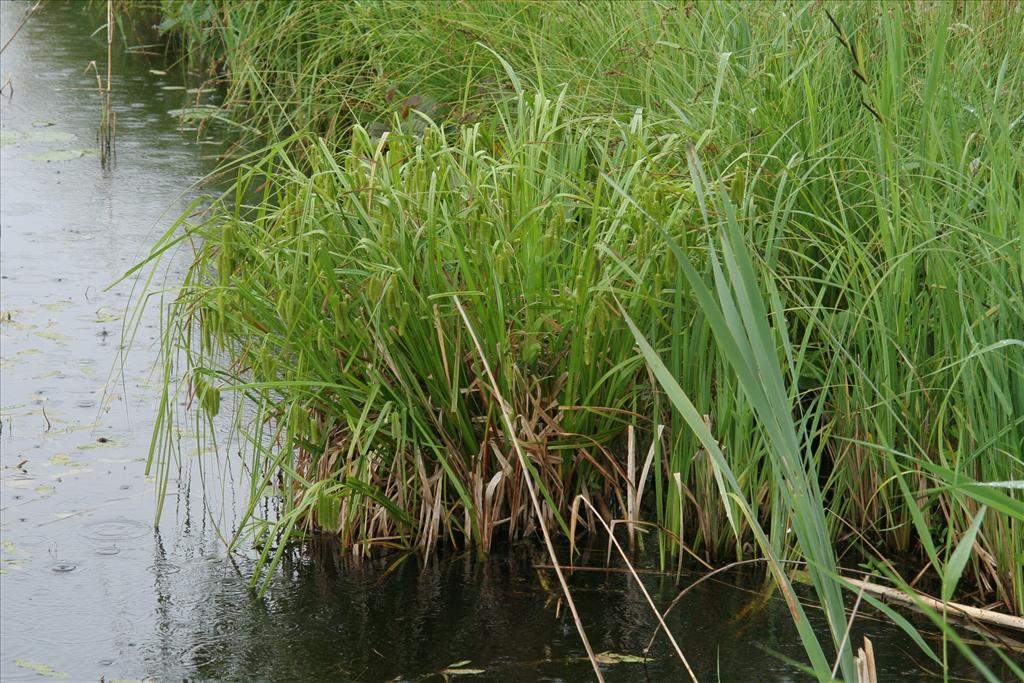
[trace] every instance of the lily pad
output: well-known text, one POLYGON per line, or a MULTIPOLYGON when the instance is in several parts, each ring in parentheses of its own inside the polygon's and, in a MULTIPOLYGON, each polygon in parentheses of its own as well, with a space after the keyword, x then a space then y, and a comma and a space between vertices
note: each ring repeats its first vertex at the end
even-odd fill
POLYGON ((78 138, 75 134, 63 131, 53 130, 35 130, 26 132, 22 132, 13 130, 0 131, 0 144, 4 145, 15 144, 19 142, 39 142, 43 143, 60 142, 69 142, 78 138))
POLYGON ((111 447, 115 445, 114 442, 108 439, 104 439, 77 446, 79 450, 90 450, 111 447))
POLYGON ((72 300, 68 299, 58 301, 40 304, 40 307, 50 311, 61 311, 71 307, 73 304, 72 300))
POLYGON ((6 574, 9 569, 20 569, 25 564, 25 560, 21 559, 2 559, 0 562, 0 574, 6 574))
POLYGON ((49 476, 51 480, 60 480, 67 477, 75 476, 86 473, 92 472, 92 468, 80 467, 81 468, 70 469, 66 471, 49 476))
POLYGON ((68 678, 68 674, 57 670, 52 666, 47 664, 28 661, 20 659, 16 659, 15 664, 19 667, 46 677, 64 679, 68 678))
POLYGON ((60 333, 49 331, 40 331, 36 333, 39 337, 61 342, 75 341, 73 337, 60 333))
POLYGON ((64 432, 69 434, 82 431, 93 431, 102 425, 97 421, 86 423, 78 423, 64 427, 64 432))
POLYGON ((110 311, 104 308, 101 308, 96 311, 96 322, 110 322, 122 319, 122 316, 118 313, 110 311))
POLYGON ((15 319, 4 318, 0 318, 0 323, 4 328, 22 330, 27 330, 34 329, 36 325, 29 323, 19 321, 15 319))
POLYGON ((60 370, 55 369, 35 375, 32 379, 39 380, 44 379, 48 379, 56 377, 60 377, 62 373, 60 370))
POLYGON ((55 466, 69 466, 76 465, 69 455, 64 453, 59 453, 52 456, 48 459, 49 463, 55 466))

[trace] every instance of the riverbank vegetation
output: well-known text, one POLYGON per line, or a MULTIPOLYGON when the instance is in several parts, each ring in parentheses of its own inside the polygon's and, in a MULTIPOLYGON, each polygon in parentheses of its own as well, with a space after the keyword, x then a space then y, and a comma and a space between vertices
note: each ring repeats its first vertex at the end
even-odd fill
MULTIPOLYGON (((261 543, 264 569, 273 569, 289 537, 314 529, 334 533, 360 554, 381 547, 431 551, 441 544, 488 552, 496 543, 535 535, 539 525, 575 544, 600 531, 595 509, 633 543, 656 547, 663 565, 711 566, 765 557, 781 590, 789 596, 788 561, 803 560, 830 620, 845 677, 854 675, 838 568, 866 570, 897 585, 1024 616, 1024 70, 1020 3, 714 3, 664 2, 236 3, 164 2, 161 27, 184 63, 224 89, 217 117, 242 130, 251 151, 226 163, 231 187, 166 234, 149 263, 180 243, 194 247, 193 266, 166 315, 166 397, 151 459, 165 482, 176 453, 181 396, 203 407, 190 415, 202 425, 228 393, 244 398, 244 459, 253 483, 245 536, 261 543), (268 486, 283 496, 280 514, 263 519, 257 512, 268 486), (527 496, 527 477, 544 499, 539 517, 527 496)), ((833 668, 811 634, 801 634, 819 678, 833 668)))

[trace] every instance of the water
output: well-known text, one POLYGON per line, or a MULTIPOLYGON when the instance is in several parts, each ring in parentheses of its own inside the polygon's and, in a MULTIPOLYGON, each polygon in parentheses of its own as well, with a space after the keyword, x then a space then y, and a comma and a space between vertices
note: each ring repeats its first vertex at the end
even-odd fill
MULTIPOLYGON (((155 307, 145 315, 122 375, 117 374, 122 325, 132 282, 105 289, 138 260, 193 196, 189 186, 211 169, 210 147, 188 141, 169 112, 183 104, 182 84, 159 56, 116 50, 117 166, 106 172, 93 152, 100 105, 93 74, 84 67, 106 55, 102 35, 89 36, 104 19, 86 4, 46 2, 2 56, 2 81, 10 75, 15 94, 0 103, 3 133, 0 214, 2 341, 0 492, 2 559, 0 582, 0 678, 30 682, 58 675, 71 682, 127 679, 376 681, 391 680, 589 680, 591 671, 551 573, 539 567, 547 558, 534 547, 510 549, 482 562, 458 553, 441 558, 391 557, 358 563, 328 541, 289 551, 265 599, 257 599, 247 587, 254 559, 244 552, 228 558, 214 522, 227 530, 243 504, 213 455, 192 453, 172 489, 161 528, 154 530, 155 488, 142 472, 159 389, 154 369, 158 326, 155 307), (214 504, 201 495, 200 476, 218 484, 214 504)), ((802 651, 785 607, 777 597, 763 602, 750 576, 703 582, 668 616, 668 623, 701 680, 805 680, 806 676, 765 650, 802 660, 802 651)), ((642 595, 624 572, 577 572, 570 580, 595 650, 630 657, 641 655, 656 626, 642 595)), ((855 643, 866 633, 873 639, 882 680, 922 680, 935 669, 897 629, 867 614, 855 631, 855 643)), ((682 681, 683 671, 662 637, 646 662, 624 661, 605 665, 608 680, 682 681)), ((694 576, 643 575, 656 603, 664 607, 694 576)), ((1 2, 2 40, 6 40, 30 4, 1 2)), ((169 262, 168 282, 181 275, 181 259, 169 262)), ((603 567, 603 551, 580 562, 603 567)))

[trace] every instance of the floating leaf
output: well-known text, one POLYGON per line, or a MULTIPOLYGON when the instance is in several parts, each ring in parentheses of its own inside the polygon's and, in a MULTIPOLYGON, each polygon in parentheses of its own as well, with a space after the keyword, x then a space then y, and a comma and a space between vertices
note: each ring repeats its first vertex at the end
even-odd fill
POLYGON ((25 561, 21 559, 4 559, 0 561, 0 574, 6 574, 8 569, 20 569, 25 563, 25 561))
MULTIPOLYGON (((97 420, 93 422, 72 424, 62 428, 65 433, 73 433, 81 431, 93 431, 101 426, 97 420)), ((85 406, 89 408, 94 406, 85 406)))
POLYGON ((10 130, 0 131, 0 145, 6 145, 15 144, 19 142, 40 142, 44 143, 55 142, 69 142, 78 138, 75 134, 63 131, 39 130, 24 132, 10 130))
POLYGON ((58 671, 48 664, 33 662, 16 658, 15 664, 19 667, 50 678, 68 678, 68 674, 63 672, 58 671))
POLYGON ((101 437, 101 440, 77 446, 79 450, 89 450, 110 447, 115 445, 113 441, 101 437))
POLYGON ((80 468, 67 470, 67 471, 55 474, 50 476, 50 479, 55 480, 60 480, 64 478, 72 476, 76 476, 80 474, 91 472, 93 470, 90 468, 82 467, 80 468))
POLYGON ((47 379, 60 376, 62 371, 58 370, 51 370, 34 376, 33 375, 33 379, 37 380, 42 379, 47 379))
POLYGON ((0 325, 8 329, 27 330, 35 329, 36 325, 31 323, 27 323, 12 319, 4 318, 0 318, 0 325))
POLYGON ((642 663, 646 660, 641 656, 624 654, 620 653, 615 653, 606 651, 595 655, 595 659, 602 664, 638 663, 642 663))
POLYGON ((121 314, 109 311, 106 308, 102 308, 96 311, 95 318, 96 322, 110 322, 122 319, 121 314))
POLYGON ((74 341, 74 338, 68 335, 50 331, 40 331, 36 333, 39 337, 61 342, 74 341))

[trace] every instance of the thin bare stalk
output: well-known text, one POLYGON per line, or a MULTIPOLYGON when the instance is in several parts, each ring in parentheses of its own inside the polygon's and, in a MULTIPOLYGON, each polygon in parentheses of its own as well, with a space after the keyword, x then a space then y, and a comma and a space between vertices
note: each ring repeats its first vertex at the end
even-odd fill
POLYGON ((917 592, 910 593, 905 590, 872 584, 866 581, 844 577, 843 580, 864 591, 873 593, 902 604, 920 609, 920 604, 941 612, 945 611, 949 615, 956 616, 989 624, 1003 628, 1024 632, 1024 618, 992 610, 979 608, 952 602, 945 602, 917 592))
MULTIPOLYGON (((838 650, 840 654, 848 641, 851 630, 864 594, 866 588, 862 587, 859 592, 853 608, 840 644, 838 650)), ((841 659, 838 653, 831 671, 832 678, 836 676, 841 659)))
POLYGON ((566 580, 561 570, 547 526, 543 521, 543 514, 531 476, 526 457, 516 437, 511 415, 511 408, 500 393, 498 385, 475 332, 462 305, 459 297, 455 295, 453 300, 463 320, 472 339, 485 370, 496 398, 500 405, 503 421, 520 463, 536 517, 555 571, 583 644, 594 670, 597 680, 603 683, 604 678, 586 633, 566 580))
POLYGON ((667 626, 660 611, 654 603, 649 593, 637 574, 623 549, 615 537, 612 530, 588 500, 582 500, 588 506, 608 533, 610 538, 657 618, 660 626, 673 646, 680 660, 694 682, 697 683, 698 680, 676 640, 667 626))
POLYGON ((4 52, 28 21, 41 4, 43 0, 38 0, 28 11, 22 20, 8 39, 0 49, 0 55, 4 52))
POLYGON ((114 23, 113 0, 107 0, 107 70, 105 83, 100 82, 100 77, 97 71, 98 88, 100 92, 102 107, 100 124, 98 132, 98 142, 100 149, 101 165, 105 168, 111 167, 115 158, 114 144, 115 134, 115 116, 112 106, 112 49, 114 34, 114 23))

